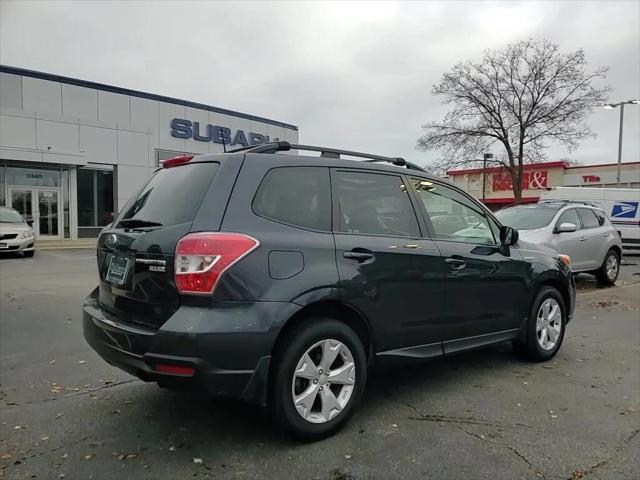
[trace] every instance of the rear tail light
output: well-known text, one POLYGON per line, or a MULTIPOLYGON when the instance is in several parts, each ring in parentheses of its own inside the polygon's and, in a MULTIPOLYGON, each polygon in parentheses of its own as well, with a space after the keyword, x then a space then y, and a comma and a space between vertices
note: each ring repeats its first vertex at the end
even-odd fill
POLYGON ((170 167, 179 165, 187 163, 192 160, 193 156, 184 155, 182 156, 178 156, 172 157, 162 161, 162 164, 163 168, 170 168, 170 167))
POLYGON ((175 261, 175 281, 178 291, 182 294, 198 294, 203 295, 212 294, 221 276, 232 266, 259 246, 259 241, 245 234, 214 232, 201 232, 189 234, 183 238, 177 243, 175 261))

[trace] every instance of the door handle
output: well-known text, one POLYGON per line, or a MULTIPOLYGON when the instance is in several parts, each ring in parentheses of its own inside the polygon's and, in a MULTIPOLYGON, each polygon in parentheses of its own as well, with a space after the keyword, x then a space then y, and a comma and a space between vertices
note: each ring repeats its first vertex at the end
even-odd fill
POLYGON ((449 264, 451 269, 456 270, 464 269, 466 267, 466 263, 464 260, 453 258, 446 258, 445 261, 446 264, 449 264))
POLYGON ((373 253, 361 252, 347 251, 342 253, 344 258, 353 260, 360 263, 373 258, 374 257, 373 253))

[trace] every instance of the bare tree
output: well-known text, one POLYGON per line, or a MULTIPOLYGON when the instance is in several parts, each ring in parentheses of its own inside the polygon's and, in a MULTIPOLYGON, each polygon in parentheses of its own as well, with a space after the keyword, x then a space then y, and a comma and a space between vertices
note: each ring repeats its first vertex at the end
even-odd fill
POLYGON ((417 146, 419 150, 439 149, 443 155, 431 169, 453 168, 477 164, 483 153, 495 145, 503 146, 503 154, 495 156, 493 162, 503 165, 511 175, 515 200, 518 204, 522 199, 523 165, 544 159, 544 147, 553 142, 565 145, 569 151, 574 150, 582 139, 594 136, 585 120, 588 114, 607 100, 611 87, 594 87, 595 80, 605 79, 608 67, 601 67, 587 73, 584 51, 580 50, 566 54, 559 52, 559 46, 546 41, 529 40, 510 44, 503 50, 485 52, 483 59, 477 63, 470 61, 456 64, 433 88, 433 94, 443 97, 443 103, 453 105, 441 122, 429 122, 423 126, 425 134, 418 139, 417 146))

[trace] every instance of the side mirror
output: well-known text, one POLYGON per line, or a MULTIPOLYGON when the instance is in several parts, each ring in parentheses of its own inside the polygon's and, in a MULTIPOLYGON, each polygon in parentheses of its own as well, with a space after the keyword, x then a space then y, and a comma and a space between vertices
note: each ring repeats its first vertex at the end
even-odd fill
POLYGON ((34 220, 32 219, 27 219, 26 222, 30 227, 32 227, 34 222, 34 220))
POLYGON ((577 225, 573 223, 566 222, 559 225, 556 230, 557 233, 564 233, 575 232, 577 229, 577 225))
POLYGON ((502 245, 509 246, 515 245, 518 241, 519 237, 519 234, 517 230, 511 227, 507 226, 502 226, 500 229, 500 242, 502 245))

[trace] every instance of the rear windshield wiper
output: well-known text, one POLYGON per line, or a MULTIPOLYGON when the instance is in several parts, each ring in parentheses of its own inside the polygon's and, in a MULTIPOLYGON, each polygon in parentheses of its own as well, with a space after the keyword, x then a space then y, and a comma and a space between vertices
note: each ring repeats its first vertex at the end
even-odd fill
POLYGON ((118 222, 118 225, 127 228, 151 227, 159 227, 163 226, 162 223, 141 219, 123 219, 118 222))

